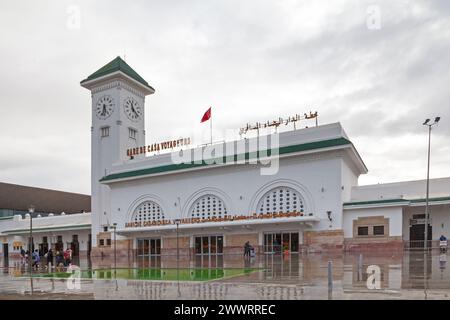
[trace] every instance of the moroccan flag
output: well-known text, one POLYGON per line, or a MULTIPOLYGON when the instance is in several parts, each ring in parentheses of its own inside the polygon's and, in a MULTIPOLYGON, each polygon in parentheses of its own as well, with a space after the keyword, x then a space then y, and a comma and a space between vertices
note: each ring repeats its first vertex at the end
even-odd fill
POLYGON ((201 120, 201 124, 202 123, 210 119, 211 117, 211 106, 204 114, 201 120))

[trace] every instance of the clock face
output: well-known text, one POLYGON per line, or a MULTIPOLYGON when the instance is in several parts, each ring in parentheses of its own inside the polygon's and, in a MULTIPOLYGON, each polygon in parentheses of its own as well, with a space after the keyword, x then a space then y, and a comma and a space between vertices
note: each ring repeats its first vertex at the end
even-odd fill
POLYGON ((105 95, 98 100, 95 111, 96 112, 96 116, 100 119, 105 119, 107 118, 113 113, 114 109, 114 103, 113 99, 109 96, 105 95))
POLYGON ((124 111, 128 118, 133 121, 139 121, 142 117, 142 108, 134 98, 129 97, 125 100, 124 105, 124 111))

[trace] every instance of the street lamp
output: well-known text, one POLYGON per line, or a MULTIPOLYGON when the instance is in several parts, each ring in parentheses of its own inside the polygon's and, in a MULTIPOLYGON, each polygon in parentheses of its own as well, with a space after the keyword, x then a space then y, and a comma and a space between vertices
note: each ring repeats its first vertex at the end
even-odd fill
POLYGON ((114 237, 114 275, 116 278, 116 233, 117 223, 113 223, 114 237))
POLYGON ((176 225, 176 236, 177 254, 177 274, 178 290, 178 294, 180 297, 179 279, 179 224, 181 223, 181 219, 175 219, 174 221, 176 225))
POLYGON ((178 269, 179 253, 179 224, 181 223, 181 219, 175 219, 174 221, 176 225, 176 232, 177 242, 176 240, 177 246, 177 267, 178 269))
POLYGON ((427 170, 426 191, 426 199, 425 218, 424 239, 425 241, 424 246, 424 250, 426 251, 428 247, 428 234, 429 212, 429 181, 430 163, 430 159, 431 137, 431 132, 432 126, 436 125, 440 120, 440 117, 435 117, 434 122, 430 123, 430 119, 426 119, 423 124, 424 125, 428 126, 428 157, 427 170))
POLYGON ((29 240, 29 251, 28 258, 30 277, 31 289, 31 293, 33 293, 33 289, 32 272, 32 257, 33 245, 32 226, 32 215, 35 211, 35 209, 34 205, 30 205, 28 209, 30 221, 29 240))

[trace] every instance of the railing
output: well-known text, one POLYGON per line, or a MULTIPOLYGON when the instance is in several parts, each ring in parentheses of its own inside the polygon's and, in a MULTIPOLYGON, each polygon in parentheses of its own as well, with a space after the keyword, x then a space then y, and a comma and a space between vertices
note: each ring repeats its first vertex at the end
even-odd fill
MULTIPOLYGON (((404 249, 407 250, 423 250, 425 242, 424 240, 411 240, 409 241, 404 241, 404 249)), ((427 248, 430 249, 440 249, 440 241, 438 240, 427 240, 427 248)))

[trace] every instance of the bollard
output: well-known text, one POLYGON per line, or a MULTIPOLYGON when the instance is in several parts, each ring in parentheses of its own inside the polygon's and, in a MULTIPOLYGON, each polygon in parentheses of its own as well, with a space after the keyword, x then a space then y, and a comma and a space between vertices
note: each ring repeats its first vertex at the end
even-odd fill
POLYGON ((332 261, 328 261, 328 299, 331 300, 332 298, 333 283, 332 270, 332 261))
POLYGON ((363 277, 362 274, 363 276, 363 258, 362 254, 359 255, 358 266, 358 280, 361 281, 362 281, 363 277))

